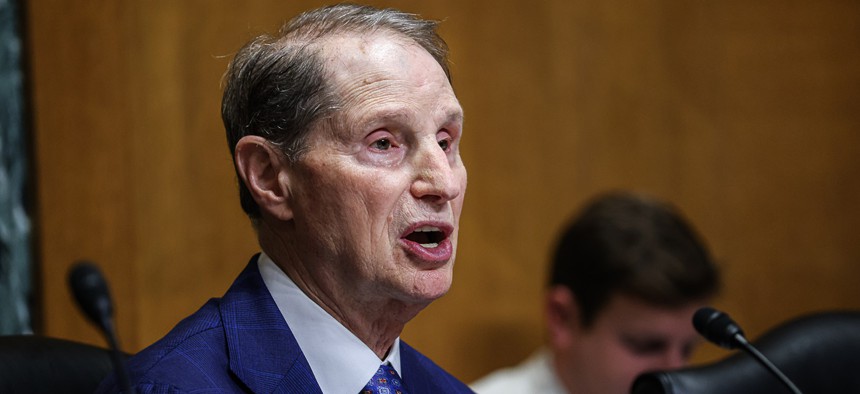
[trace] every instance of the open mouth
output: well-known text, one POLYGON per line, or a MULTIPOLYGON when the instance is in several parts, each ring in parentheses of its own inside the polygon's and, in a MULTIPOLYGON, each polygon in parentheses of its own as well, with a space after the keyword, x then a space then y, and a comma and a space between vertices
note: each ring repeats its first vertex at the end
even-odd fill
POLYGON ((445 233, 436 227, 428 226, 424 226, 414 230, 405 237, 408 240, 419 244, 425 248, 437 248, 441 242, 445 240, 446 236, 445 233))

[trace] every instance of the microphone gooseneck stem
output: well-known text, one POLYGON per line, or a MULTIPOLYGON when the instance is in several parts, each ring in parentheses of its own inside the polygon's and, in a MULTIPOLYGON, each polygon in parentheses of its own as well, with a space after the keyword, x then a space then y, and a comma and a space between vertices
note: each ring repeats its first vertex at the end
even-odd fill
POLYGON ((122 387, 123 393, 134 394, 136 393, 131 387, 127 369, 125 367, 123 355, 119 349, 117 336, 114 329, 112 319, 106 318, 101 321, 105 329, 104 331, 105 336, 111 351, 111 356, 118 381, 119 387, 122 387))
POLYGON ((802 394, 800 390, 773 364, 753 346, 750 344, 742 334, 738 333, 734 335, 735 341, 746 351, 754 357, 758 361, 773 373, 793 394, 802 394))

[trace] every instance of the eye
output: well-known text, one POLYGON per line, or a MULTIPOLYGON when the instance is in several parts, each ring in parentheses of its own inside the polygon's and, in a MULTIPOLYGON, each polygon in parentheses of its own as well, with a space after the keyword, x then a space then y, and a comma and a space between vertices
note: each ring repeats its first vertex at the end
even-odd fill
POLYGON ((382 138, 372 142, 371 146, 372 148, 384 151, 390 149, 392 146, 391 140, 387 138, 382 138))
POLYGON ((447 132, 443 132, 438 134, 439 138, 437 142, 440 147, 443 151, 448 152, 450 151, 452 143, 452 138, 447 132))
POLYGON ((666 341, 658 338, 636 338, 629 337, 621 339, 625 346, 631 353, 642 356, 656 355, 666 351, 668 345, 666 341))

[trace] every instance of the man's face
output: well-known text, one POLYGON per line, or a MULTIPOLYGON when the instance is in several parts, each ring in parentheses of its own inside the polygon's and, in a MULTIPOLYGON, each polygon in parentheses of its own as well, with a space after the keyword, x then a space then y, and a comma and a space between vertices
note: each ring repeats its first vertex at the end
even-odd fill
POLYGON ((641 373, 653 370, 678 368, 686 365, 692 352, 699 341, 699 337, 691 323, 691 317, 702 304, 697 302, 675 309, 659 308, 625 295, 615 295, 587 329, 577 325, 571 328, 572 341, 568 347, 556 350, 557 364, 562 380, 577 394, 615 394, 629 393, 633 380, 641 373))
POLYGON ((376 33, 360 37, 338 36, 324 44, 322 53, 332 86, 341 99, 342 109, 329 121, 321 121, 309 134, 309 149, 289 171, 289 184, 297 237, 304 254, 299 258, 322 265, 320 278, 352 297, 365 300, 384 299, 425 304, 445 294, 450 287, 457 243, 458 225, 468 178, 459 151, 463 120, 462 109, 440 65, 420 46, 387 34, 376 33))

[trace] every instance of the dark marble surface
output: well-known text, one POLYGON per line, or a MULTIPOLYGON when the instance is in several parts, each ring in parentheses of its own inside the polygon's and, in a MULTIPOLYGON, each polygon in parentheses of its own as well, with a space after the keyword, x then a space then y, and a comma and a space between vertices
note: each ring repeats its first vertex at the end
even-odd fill
POLYGON ((31 330, 28 306, 28 300, 31 289, 31 258, 30 239, 31 225, 24 204, 28 158, 27 139, 24 123, 23 75, 21 66, 22 44, 19 34, 18 0, 0 0, 0 335, 5 334, 27 333, 31 330))

